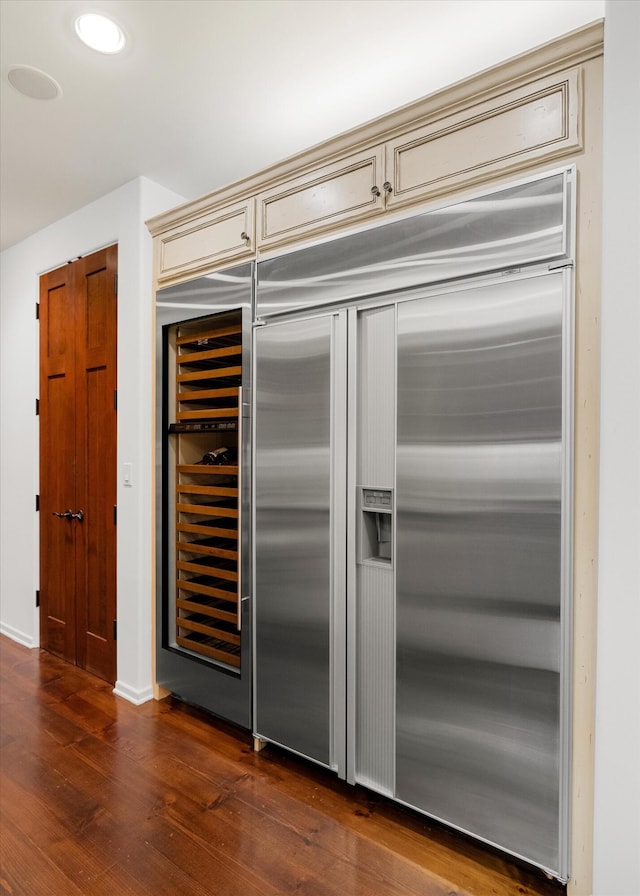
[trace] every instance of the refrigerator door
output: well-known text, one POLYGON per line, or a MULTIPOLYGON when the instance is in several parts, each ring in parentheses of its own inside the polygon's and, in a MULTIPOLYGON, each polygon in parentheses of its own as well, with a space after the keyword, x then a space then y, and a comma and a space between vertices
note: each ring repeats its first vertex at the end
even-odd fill
POLYGON ((344 508, 345 394, 344 379, 346 318, 344 313, 266 326, 255 331, 256 382, 255 443, 255 659, 259 673, 255 686, 255 735, 277 743, 334 769, 344 764, 344 619, 344 508))
POLYGON ((563 514, 568 514, 563 448, 567 390, 563 383, 563 335, 564 273, 558 272, 411 301, 398 306, 397 513, 397 616, 396 795, 400 800, 561 876, 566 876, 562 795, 566 787, 567 675, 563 667, 562 634, 569 623, 564 607, 569 551, 563 552, 563 514))

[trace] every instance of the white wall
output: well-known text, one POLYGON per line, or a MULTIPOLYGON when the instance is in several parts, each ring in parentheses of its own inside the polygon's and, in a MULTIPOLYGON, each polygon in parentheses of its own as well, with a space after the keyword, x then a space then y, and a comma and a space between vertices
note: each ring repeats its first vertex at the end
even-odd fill
POLYGON ((0 631, 30 647, 39 646, 39 619, 34 596, 38 585, 38 520, 34 504, 38 486, 38 429, 34 403, 38 393, 38 325, 35 319, 35 304, 38 299, 39 275, 72 259, 116 242, 119 247, 118 349, 118 575, 118 629, 117 692, 137 703, 151 697, 151 473, 149 461, 151 438, 152 303, 151 240, 143 221, 183 201, 182 197, 140 177, 1 253, 0 331, 0 631), (122 487, 122 463, 133 462, 133 488, 122 487))
POLYGON ((594 872, 595 896, 638 896, 640 892, 640 61, 640 3, 617 0, 607 3, 605 23, 603 261, 601 368, 601 415, 598 612, 596 696, 594 872))

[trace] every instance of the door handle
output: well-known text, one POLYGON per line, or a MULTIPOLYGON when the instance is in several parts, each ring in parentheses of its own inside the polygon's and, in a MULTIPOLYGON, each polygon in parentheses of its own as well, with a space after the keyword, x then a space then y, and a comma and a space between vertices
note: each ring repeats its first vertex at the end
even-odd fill
POLYGON ((74 513, 69 509, 64 512, 52 512, 52 516, 53 515, 60 518, 69 519, 76 519, 82 522, 84 515, 82 509, 74 513))

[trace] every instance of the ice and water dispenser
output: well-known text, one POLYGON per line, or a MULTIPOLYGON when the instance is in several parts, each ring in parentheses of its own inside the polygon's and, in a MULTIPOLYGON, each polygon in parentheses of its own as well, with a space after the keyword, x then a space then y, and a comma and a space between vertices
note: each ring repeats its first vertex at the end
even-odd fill
POLYGON ((358 557, 359 563, 373 562, 392 566, 393 558, 393 491, 389 489, 380 489, 364 487, 359 490, 360 494, 360 531, 358 557))

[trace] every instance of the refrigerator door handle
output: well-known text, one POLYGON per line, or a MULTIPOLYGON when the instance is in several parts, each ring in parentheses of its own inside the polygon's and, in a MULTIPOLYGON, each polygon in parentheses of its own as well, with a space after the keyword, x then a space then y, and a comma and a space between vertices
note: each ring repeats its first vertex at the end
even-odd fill
MULTIPOLYGON (((238 442, 237 459, 238 467, 237 490, 237 504, 241 507, 242 501, 242 493, 243 445, 243 386, 238 387, 238 442)), ((242 591, 242 531, 238 531, 237 544, 237 622, 236 620, 237 631, 241 633, 242 627, 242 604, 244 599, 241 597, 242 591)))

